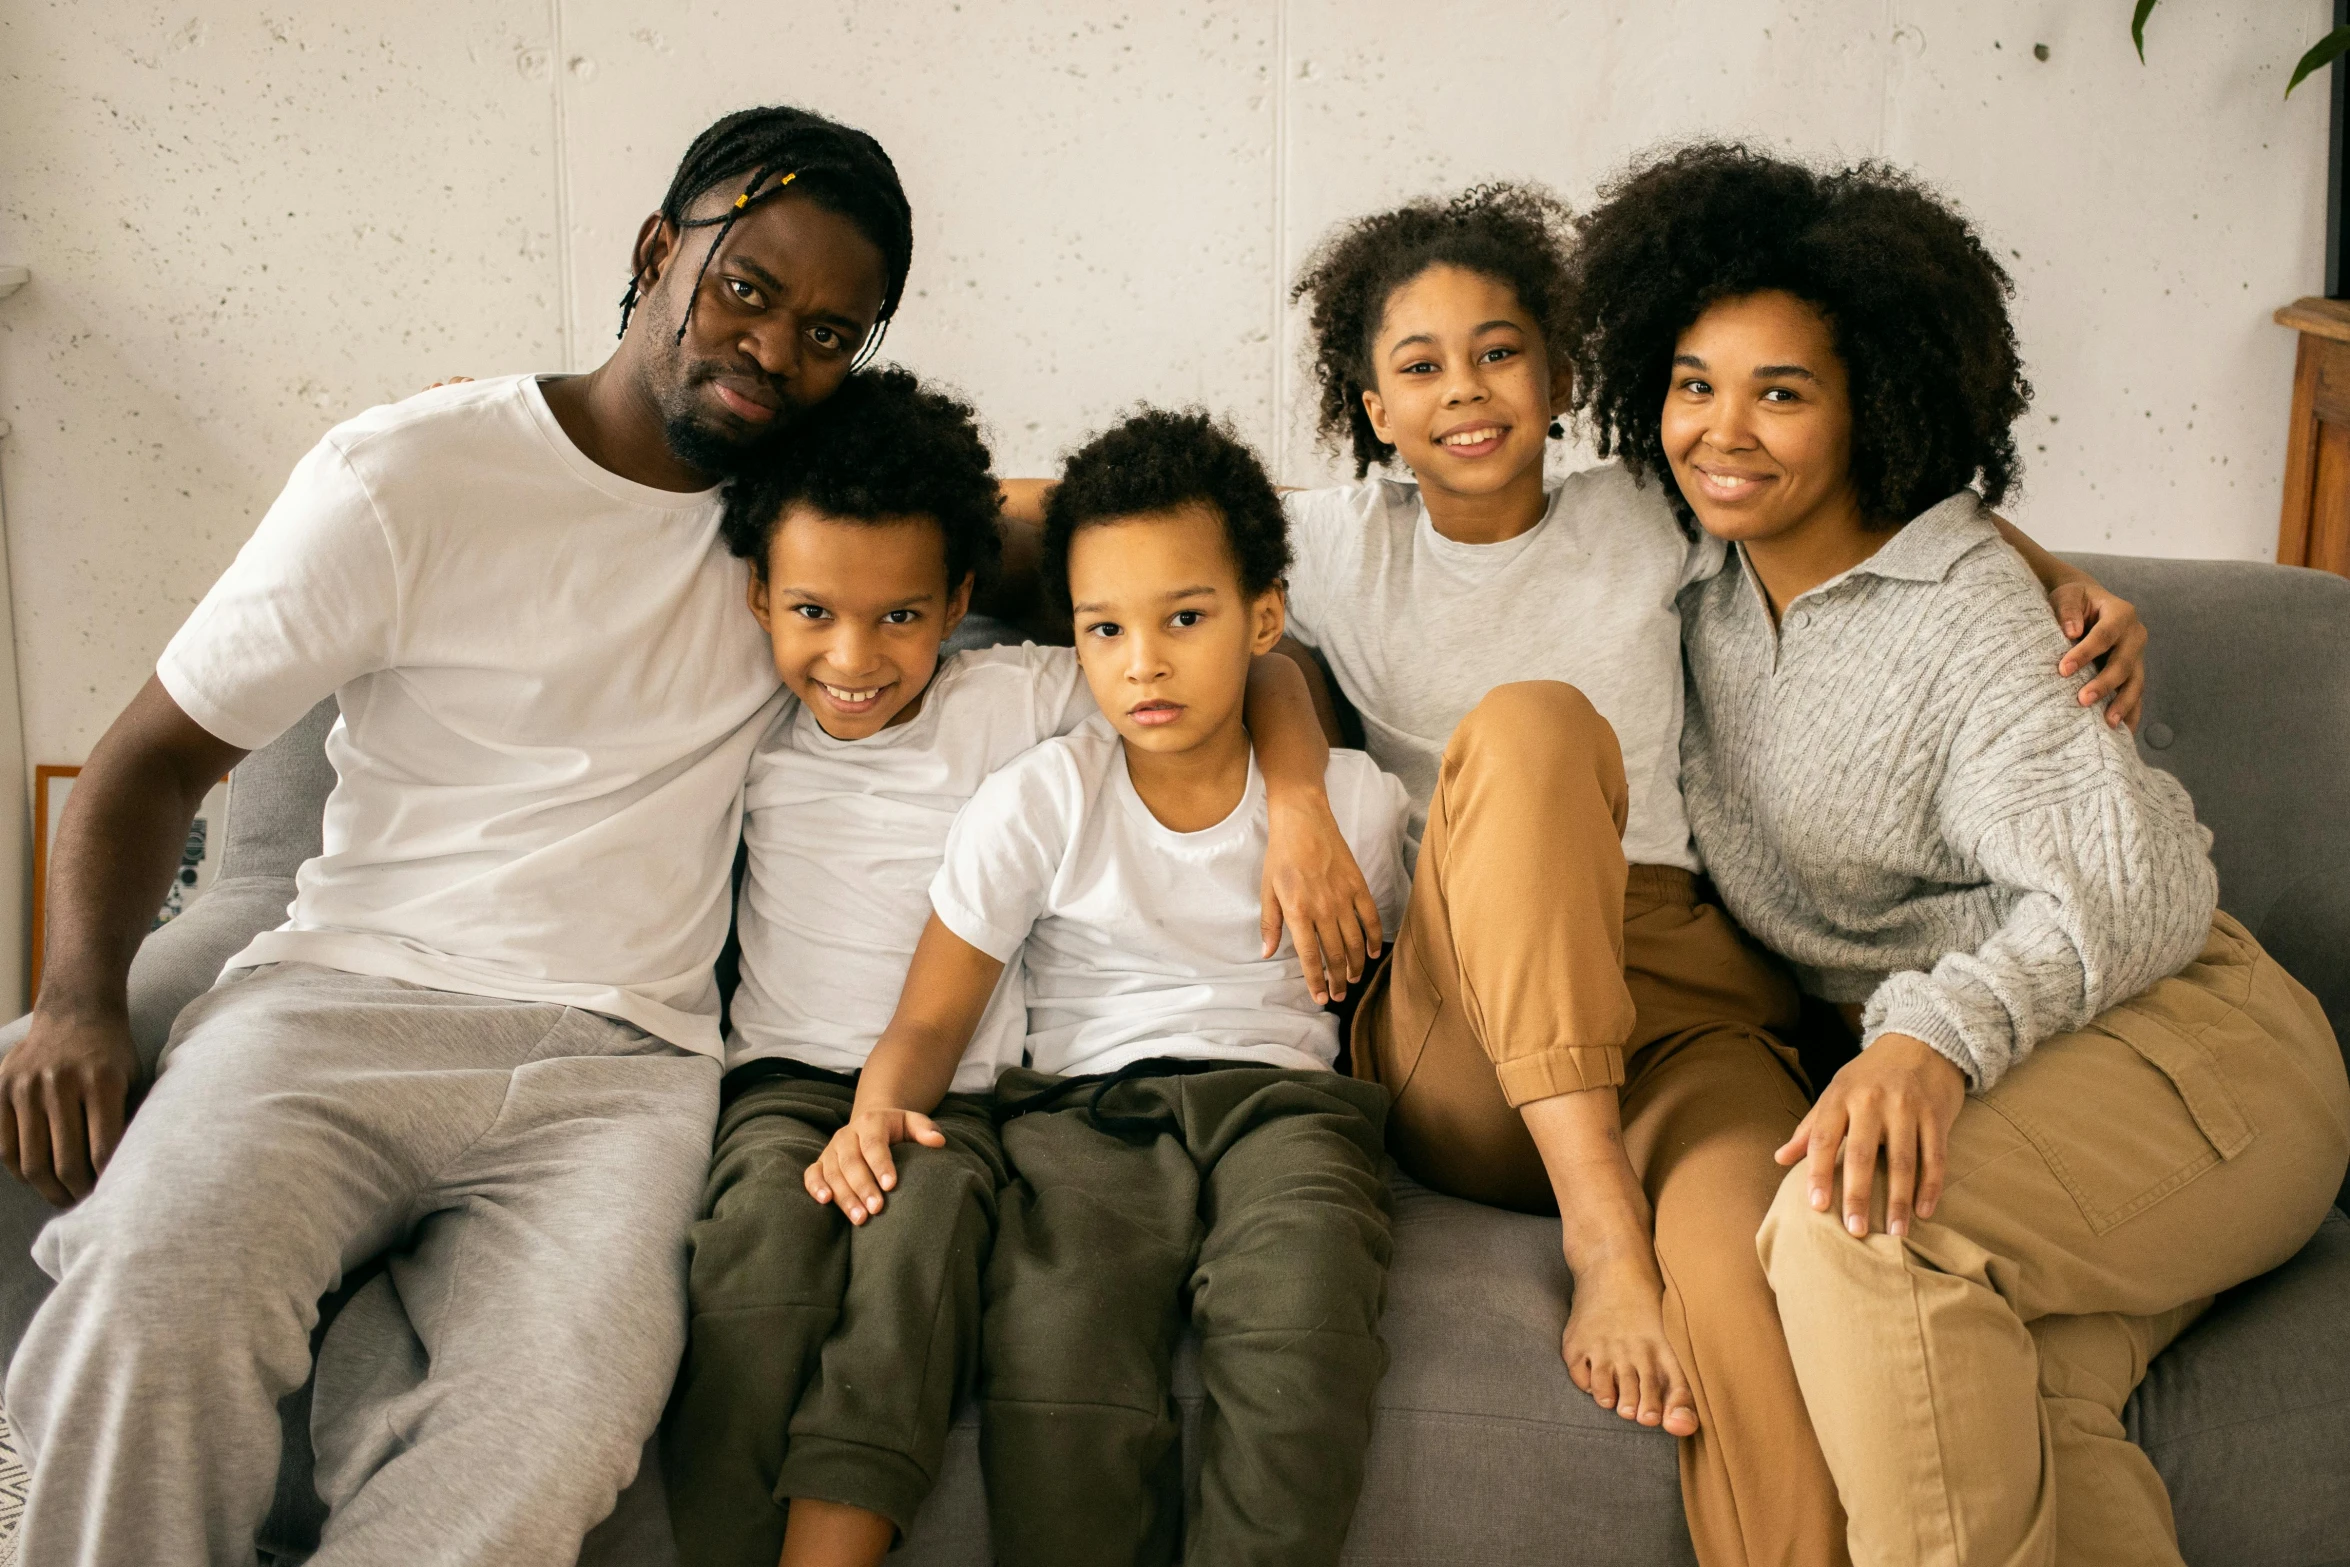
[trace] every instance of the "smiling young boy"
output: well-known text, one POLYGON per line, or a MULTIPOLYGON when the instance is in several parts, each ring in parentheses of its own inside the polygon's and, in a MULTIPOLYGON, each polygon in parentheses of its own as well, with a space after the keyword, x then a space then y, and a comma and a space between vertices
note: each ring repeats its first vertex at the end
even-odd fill
MULTIPOLYGON (((991 772, 1040 741, 1070 731, 1096 711, 1070 649, 1029 645, 941 654, 998 549, 996 485, 970 409, 893 368, 856 375, 729 491, 723 527, 729 547, 754 563, 749 608, 770 637, 775 668, 794 698, 760 740, 745 787, 746 872, 737 908, 742 977, 731 1004, 721 1122, 690 1263, 691 1340, 664 1435, 665 1470, 680 1553, 692 1564, 877 1563, 910 1522, 937 1475, 950 1416, 978 1356, 980 1287, 1004 1167, 985 1095, 1002 1069, 1019 1064, 1026 1030, 1017 977, 991 985, 921 1116, 856 1127, 880 1162, 901 1142, 891 1182, 833 1206, 812 1200, 802 1173, 851 1118, 858 1077, 904 983, 954 816, 991 772)), ((1325 750, 1303 685, 1279 658, 1266 658, 1261 722, 1301 744, 1280 774, 1318 815, 1325 750)), ((1292 857, 1318 863, 1335 851, 1308 828, 1292 857)))
MULTIPOLYGON (((1376 1331, 1390 1249, 1382 1088, 1334 1074, 1337 1023, 1315 1003, 1293 950, 1262 951, 1257 898, 1269 838, 1264 787, 1241 704, 1252 662, 1280 641, 1287 546, 1280 503, 1252 453, 1205 415, 1142 412, 1073 455, 1047 513, 1046 565, 1073 600, 1079 663, 1104 720, 1036 748, 986 782, 956 823, 904 995, 858 1085, 859 1116, 912 1118, 942 1101, 1014 958, 1024 968, 1029 1065, 998 1081, 1003 1157, 1011 1173, 986 1282, 981 1434, 996 1559, 1007 1566, 1168 1562, 1302 1564, 1336 1561, 1359 1489, 1384 1349, 1376 1331), (1198 1510, 1185 1522, 1179 1429, 1167 1372, 1189 1305, 1208 1394, 1198 1510)), ((1327 765, 1329 803, 1386 922, 1402 902, 1403 789, 1357 752, 1335 752, 1327 765)), ((818 1199, 869 1205, 896 1173, 855 1132, 843 1132, 807 1176, 818 1199)))

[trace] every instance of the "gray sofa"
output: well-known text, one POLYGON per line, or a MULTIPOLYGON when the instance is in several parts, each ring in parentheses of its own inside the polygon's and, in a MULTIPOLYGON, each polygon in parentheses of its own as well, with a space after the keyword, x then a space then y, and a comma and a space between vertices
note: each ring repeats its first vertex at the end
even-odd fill
MULTIPOLYGON (((1600 1413, 1569 1383, 1557 1354, 1569 1286, 1552 1221, 1490 1210, 1398 1182, 1395 1261, 1384 1328, 1393 1356, 1347 1560, 1365 1567, 1693 1562, 1680 1516, 1673 1442, 1600 1413)), ((2152 687, 2141 744, 2186 783, 2216 835, 2223 901, 2323 1000, 2339 1034, 2350 1035, 2350 580, 2275 566, 2090 557, 2082 562, 2140 605, 2153 632, 2152 687)), ((2233 1292, 2157 1362, 2127 1411, 2131 1435, 2152 1453, 2173 1494, 2185 1557, 2197 1567, 2320 1567, 2350 1563, 2350 1220, 2337 1211, 2294 1262, 2233 1292)), ((235 772, 218 882, 196 909, 149 940, 132 974, 135 1032, 151 1061, 176 1011, 254 931, 282 919, 297 865, 317 848, 321 805, 333 778, 320 750, 332 703, 235 772)), ((942 1564, 987 1560, 973 1414, 966 1410, 939 1487, 896 1560, 942 1564)), ((25 1251, 46 1210, 25 1188, 0 1180, 0 1348, 11 1353, 47 1286, 25 1251)), ((650 1465, 583 1553, 583 1563, 673 1562, 657 1475, 650 1465)), ((307 1484, 306 1399, 287 1400, 287 1456, 271 1539, 296 1560, 319 1512, 307 1484)), ((1201 1390, 1192 1366, 1178 1363, 1177 1394, 1195 1414, 1201 1390)))

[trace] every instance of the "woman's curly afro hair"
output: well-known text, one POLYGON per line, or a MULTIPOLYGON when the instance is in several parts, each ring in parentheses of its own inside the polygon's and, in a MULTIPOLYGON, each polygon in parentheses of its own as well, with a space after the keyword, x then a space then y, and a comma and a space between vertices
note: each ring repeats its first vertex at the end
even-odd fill
POLYGON ((1276 490, 1256 454, 1233 430, 1201 409, 1168 410, 1145 407, 1091 439, 1070 456, 1045 506, 1042 568, 1056 603, 1069 603, 1067 567, 1072 537, 1086 527, 1195 504, 1205 506, 1218 516, 1243 595, 1252 599, 1281 581, 1290 563, 1285 514, 1276 490))
POLYGON ((1539 327, 1555 368, 1562 364, 1574 315, 1574 279, 1570 263, 1572 212, 1556 195, 1538 185, 1505 183, 1475 186, 1447 200, 1427 199, 1351 221, 1331 232, 1309 257, 1290 294, 1293 301, 1310 300, 1310 363, 1319 385, 1318 429, 1332 450, 1351 450, 1357 476, 1392 459, 1396 448, 1378 438, 1363 407, 1363 392, 1375 387, 1374 340, 1392 293, 1433 266, 1453 265, 1491 278, 1513 289, 1521 306, 1539 327))
POLYGON ((788 508, 800 503, 829 518, 870 523, 918 516, 934 520, 944 534, 949 591, 968 577, 985 582, 1000 558, 999 489, 971 407, 892 365, 852 373, 824 402, 801 414, 730 483, 720 527, 727 546, 764 576, 773 531, 788 508))
POLYGON ((1589 414, 1601 454, 1618 453, 1635 475, 1659 477, 1683 522, 1695 523, 1668 465, 1660 428, 1678 338, 1715 301, 1784 290, 1821 311, 1847 371, 1853 424, 1852 471, 1864 517, 1876 525, 1899 525, 1972 483, 1992 505, 2011 492, 2021 469, 2011 429, 2031 399, 2007 307, 2012 281, 1964 218, 1912 176, 1875 162, 1824 173, 1734 144, 1702 143, 1644 160, 1607 188, 1578 225, 1578 287, 1573 330, 1576 410, 1589 414))

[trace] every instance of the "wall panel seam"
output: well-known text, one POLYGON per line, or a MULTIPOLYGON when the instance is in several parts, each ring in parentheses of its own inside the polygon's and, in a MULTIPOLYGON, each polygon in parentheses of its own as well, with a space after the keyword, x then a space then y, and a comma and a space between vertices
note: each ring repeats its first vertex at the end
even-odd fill
POLYGON ((570 66, 566 57, 563 0, 548 0, 550 35, 550 63, 549 70, 556 237, 554 256, 558 273, 556 293, 559 308, 560 344, 564 371, 575 373, 579 370, 576 319, 578 305, 573 274, 570 173, 567 106, 564 82, 570 66))

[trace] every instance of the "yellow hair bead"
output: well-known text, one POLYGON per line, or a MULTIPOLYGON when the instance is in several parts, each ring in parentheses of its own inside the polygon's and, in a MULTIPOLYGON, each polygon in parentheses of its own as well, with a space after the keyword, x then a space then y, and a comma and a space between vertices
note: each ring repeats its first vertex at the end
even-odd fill
POLYGON ((743 209, 749 205, 751 197, 747 194, 739 195, 734 205, 737 210, 743 209))

